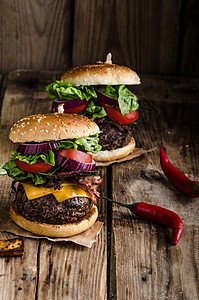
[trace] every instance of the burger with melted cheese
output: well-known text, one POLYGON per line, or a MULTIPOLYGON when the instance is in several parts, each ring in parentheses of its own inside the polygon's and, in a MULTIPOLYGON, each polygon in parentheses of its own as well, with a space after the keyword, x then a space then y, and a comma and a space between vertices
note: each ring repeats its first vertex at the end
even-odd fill
POLYGON ((62 237, 71 236, 82 232, 91 227, 95 222, 98 216, 98 212, 96 204, 96 199, 100 196, 97 190, 103 182, 102 178, 98 174, 95 170, 95 162, 89 153, 97 153, 101 148, 98 143, 98 139, 99 128, 93 120, 81 115, 73 114, 53 113, 43 115, 42 114, 29 116, 18 121, 11 129, 9 137, 11 141, 18 144, 16 151, 12 151, 12 156, 4 166, 4 169, 10 177, 14 179, 13 184, 16 194, 16 199, 11 205, 10 210, 10 214, 13 221, 21 227, 35 234, 54 237, 62 237), (15 182, 19 183, 16 189, 15 182))
POLYGON ((107 59, 105 63, 99 62, 95 64, 76 67, 69 70, 62 75, 60 80, 48 85, 46 89, 49 93, 49 97, 53 99, 53 108, 56 112, 58 104, 63 103, 65 113, 74 113, 83 114, 94 119, 100 128, 99 143, 102 147, 102 150, 92 156, 97 161, 110 161, 124 157, 134 150, 135 146, 135 141, 133 136, 135 131, 135 123, 138 118, 138 108, 139 106, 137 96, 130 91, 126 85, 135 85, 140 84, 140 79, 136 73, 130 68, 112 63, 110 54, 108 54, 107 59))

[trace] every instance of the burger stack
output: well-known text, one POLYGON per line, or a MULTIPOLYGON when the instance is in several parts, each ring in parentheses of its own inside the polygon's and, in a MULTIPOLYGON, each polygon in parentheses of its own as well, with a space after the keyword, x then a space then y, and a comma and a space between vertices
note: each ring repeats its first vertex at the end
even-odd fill
POLYGON ((99 143, 102 147, 101 151, 92 155, 96 161, 112 161, 126 156, 134 150, 135 146, 134 134, 135 132, 135 124, 138 118, 138 109, 139 105, 137 96, 128 89, 126 85, 136 85, 140 84, 140 78, 133 70, 127 67, 113 64, 111 60, 111 54, 107 54, 106 63, 98 62, 95 64, 76 67, 69 70, 62 75, 60 80, 48 85, 46 89, 49 93, 49 97, 53 100, 53 110, 56 111, 59 104, 63 104, 65 113, 73 113, 82 114, 94 119, 100 128, 99 143))
POLYGON ((83 232, 92 226, 98 217, 97 202, 99 195, 98 189, 104 181, 102 179, 95 170, 95 162, 90 153, 97 153, 101 148, 98 143, 99 128, 93 120, 81 115, 57 113, 32 115, 20 120, 12 127, 9 137, 12 142, 17 143, 17 147, 16 151, 12 151, 12 156, 4 167, 10 177, 14 180, 12 185, 16 195, 15 199, 10 208, 10 214, 13 221, 21 227, 35 234, 53 237, 62 237, 71 236, 83 232))

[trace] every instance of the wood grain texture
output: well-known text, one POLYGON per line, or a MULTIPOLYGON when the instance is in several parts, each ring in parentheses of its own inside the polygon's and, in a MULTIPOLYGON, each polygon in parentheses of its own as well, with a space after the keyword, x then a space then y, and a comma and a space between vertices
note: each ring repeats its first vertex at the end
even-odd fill
POLYGON ((44 91, 47 85, 60 77, 60 72, 44 72, 21 70, 16 71, 10 72, 5 80, 4 85, 7 88, 3 87, 5 90, 2 108, 1 113, 1 125, 5 127, 6 126, 10 128, 15 122, 25 116, 33 114, 50 112, 52 107, 52 101, 48 97, 48 93, 44 91))
MULTIPOLYGON (((28 294, 28 299, 33 300, 35 299, 35 295, 37 282, 37 258, 38 246, 39 242, 37 240, 25 239, 25 254, 21 257, 15 257, 5 258, 1 257, 0 262, 0 284, 1 300, 14 300, 27 299, 28 294)), ((8 233, 0 232, 0 238, 5 239, 17 237, 8 233)))
POLYGON ((106 267, 106 237, 105 228, 104 226, 100 235, 99 235, 97 243, 90 249, 69 243, 56 243, 42 242, 41 250, 39 256, 39 274, 38 297, 40 299, 63 299, 106 299, 106 267))
POLYGON ((131 1, 127 0, 123 1, 121 6, 121 1, 94 1, 88 0, 84 1, 76 0, 75 5, 74 34, 73 61, 73 66, 89 63, 93 63, 97 60, 105 61, 106 56, 108 52, 112 53, 114 62, 132 67, 139 72, 158 74, 175 74, 178 51, 179 19, 181 7, 181 0, 174 1, 150 1, 150 6, 148 1, 131 1))
POLYGON ((73 4, 73 0, 55 1, 42 1, 44 0, 37 1, 33 0, 27 1, 22 0, 16 1, 10 1, 0 0, 1 16, 1 39, 0 37, 1 50, 0 71, 5 75, 10 71, 19 68, 39 70, 63 70, 69 67, 71 62, 72 42, 73 4))
POLYGON ((198 16, 199 8, 197 0, 160 1, 156 0, 147 1, 127 0, 120 1, 90 0, 65 0, 61 1, 45 0, 32 0, 28 1, 22 0, 0 0, 0 24, 1 28, 0 43, 1 48, 0 59, 0 72, 5 76, 9 71, 19 68, 38 70, 58 70, 63 71, 70 67, 87 63, 93 63, 97 60, 105 60, 107 53, 112 51, 114 62, 129 66, 140 72, 153 74, 198 75, 198 32, 199 22, 198 16))
MULTIPOLYGON (((115 293, 119 299, 198 299, 199 295, 198 283, 199 261, 198 253, 199 249, 198 235, 199 225, 199 219, 197 215, 199 204, 197 199, 190 199, 179 192, 168 182, 160 167, 159 158, 159 149, 127 163, 113 166, 113 180, 112 185, 113 199, 126 203, 145 202, 161 206, 176 212, 181 218, 184 224, 184 230, 181 240, 176 247, 170 246, 171 232, 167 228, 133 217, 131 212, 124 208, 113 205, 112 237, 113 241, 112 254, 115 258, 111 260, 112 268, 116 269, 116 276, 110 288, 110 296, 115 293)), ((147 76, 143 76, 143 86, 137 87, 137 93, 140 99, 141 118, 138 123, 138 129, 135 137, 138 145, 148 149, 152 146, 165 147, 171 162, 191 179, 197 180, 199 176, 199 154, 198 111, 197 93, 199 84, 187 81, 178 85, 175 78, 172 83, 172 78, 154 80, 147 76)))

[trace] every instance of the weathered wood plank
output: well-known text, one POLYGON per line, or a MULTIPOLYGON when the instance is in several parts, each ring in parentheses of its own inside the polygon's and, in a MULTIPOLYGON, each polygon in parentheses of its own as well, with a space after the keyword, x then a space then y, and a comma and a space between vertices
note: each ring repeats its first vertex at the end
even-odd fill
MULTIPOLYGON (((115 299, 198 299, 199 290, 198 289, 198 272, 199 266, 198 257, 199 253, 198 251, 199 243, 198 238, 199 230, 199 226, 185 226, 183 236, 179 246, 174 247, 164 242, 169 237, 167 230, 157 225, 149 224, 146 222, 133 219, 131 215, 122 210, 121 213, 117 213, 115 222, 115 228, 113 236, 116 247, 116 263, 112 265, 112 270, 116 269, 116 290, 115 299), (121 222, 121 215, 123 219, 121 222)), ((112 292, 115 287, 111 286, 112 292)), ((114 293, 110 293, 111 297, 114 293)))
POLYGON ((181 0, 174 1, 150 1, 150 6, 148 1, 131 1, 127 0, 123 1, 121 6, 121 1, 94 1, 88 0, 84 1, 78 0, 75 3, 73 61, 73 66, 89 63, 93 63, 97 60, 104 61, 108 52, 112 52, 114 62, 132 67, 139 72, 155 74, 176 74, 176 67, 178 51, 179 22, 181 7, 181 0))
POLYGON ((3 89, 6 87, 2 106, 1 115, 1 125, 10 127, 18 120, 23 117, 27 116, 31 114, 46 113, 51 111, 52 105, 52 100, 49 99, 46 91, 45 93, 45 87, 51 82, 60 77, 60 72, 44 72, 32 71, 18 70, 9 73, 4 83, 3 89))
MULTIPOLYGON (((1 257, 0 264, 0 291, 2 300, 14 300, 27 299, 28 294, 28 299, 33 300, 35 299, 36 288, 37 284, 37 258, 38 246, 39 242, 37 240, 25 239, 25 254, 21 257, 1 257)), ((4 232, 0 232, 0 239, 8 239, 16 236, 4 232)))
MULTIPOLYGON (((112 261, 112 268, 116 268, 116 276, 110 290, 110 295, 116 291, 117 299, 197 299, 199 295, 198 283, 199 261, 199 245, 198 241, 199 219, 196 214, 199 208, 198 199, 190 199, 179 192, 168 182, 160 167, 159 158, 159 150, 158 150, 127 163, 113 166, 113 179, 112 186, 114 199, 125 203, 144 202, 162 206, 172 210, 179 214, 184 224, 184 230, 181 240, 176 247, 170 246, 171 232, 161 226, 133 217, 130 211, 113 205, 112 239, 113 238, 112 256, 116 256, 112 261)), ((176 85, 176 80, 168 82, 160 79, 156 81, 147 76, 143 76, 143 94, 141 86, 136 89, 140 97, 141 109, 143 108, 135 137, 139 145, 148 148, 152 146, 165 147, 172 163, 192 179, 199 177, 199 154, 198 111, 199 104, 197 98, 198 84, 189 81, 176 85)))
POLYGON ((106 299, 106 256, 106 236, 105 227, 103 227, 102 232, 99 236, 97 243, 95 243, 91 249, 86 248, 70 243, 58 243, 54 244, 44 241, 42 245, 39 257, 39 267, 40 271, 39 275, 38 296, 39 299, 63 299, 106 299))
MULTIPOLYGON (((20 268, 14 259, 5 268, 3 259, 0 262, 0 270, 6 270, 0 277, 0 287, 3 300, 8 299, 25 299, 25 295, 29 295, 29 299, 67 299, 79 299, 80 294, 85 299, 106 299, 107 287, 107 257, 106 220, 106 202, 99 201, 98 205, 99 213, 99 220, 103 221, 104 225, 96 243, 89 249, 70 243, 54 243, 45 240, 39 243, 35 240, 26 239, 25 242, 27 250, 24 257, 20 261, 20 268), (12 285, 5 284, 4 273, 12 281, 12 285), (35 266, 35 272, 33 275, 33 266, 35 266)), ((36 72, 16 71, 9 74, 5 84, 7 85, 3 101, 0 131, 1 140, 4 141, 0 145, 1 154, 6 162, 9 157, 10 151, 16 147, 10 142, 8 138, 10 128, 12 124, 22 117, 35 113, 43 113, 51 111, 52 106, 44 89, 47 84, 59 76, 57 72, 44 72, 40 73, 36 72)), ((9 193, 12 180, 6 176, 0 178, 1 208, 9 210, 10 200, 9 193)), ((107 173, 105 168, 99 168, 100 173, 105 182, 102 188, 102 193, 105 194, 107 189, 106 182, 107 173)), ((1 233, 4 238, 6 233, 1 233)))
POLYGON ((36 0, 26 1, 22 0, 16 1, 10 1, 0 0, 1 20, 1 37, 0 35, 1 52, 0 69, 3 75, 6 75, 10 70, 21 68, 39 70, 62 70, 68 68, 71 64, 72 42, 71 44, 73 25, 73 11, 74 3, 72 0, 56 1, 34 1, 36 0))

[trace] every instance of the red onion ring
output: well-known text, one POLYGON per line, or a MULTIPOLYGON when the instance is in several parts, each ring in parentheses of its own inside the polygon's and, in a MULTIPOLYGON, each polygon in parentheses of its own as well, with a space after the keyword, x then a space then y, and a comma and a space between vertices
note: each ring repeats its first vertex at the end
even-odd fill
POLYGON ((37 143, 33 144, 25 143, 19 143, 16 151, 21 153, 24 154, 33 154, 46 152, 50 150, 54 150, 54 149, 58 148, 58 146, 57 142, 47 142, 43 143, 37 143))
POLYGON ((65 157, 61 155, 57 155, 56 158, 56 164, 59 166, 64 167, 62 168, 69 169, 75 171, 94 171, 95 169, 96 164, 94 160, 92 160, 92 163, 87 163, 79 162, 79 161, 68 158, 65 157))
POLYGON ((53 106, 55 110, 58 110, 58 105, 63 104, 64 104, 64 109, 68 109, 77 107, 84 104, 88 102, 86 99, 75 98, 77 99, 67 100, 60 100, 62 101, 55 99, 53 101, 53 106))
POLYGON ((113 106, 118 106, 118 100, 115 99, 109 96, 108 96, 105 94, 96 89, 97 96, 98 100, 102 101, 108 104, 115 105, 113 106))

